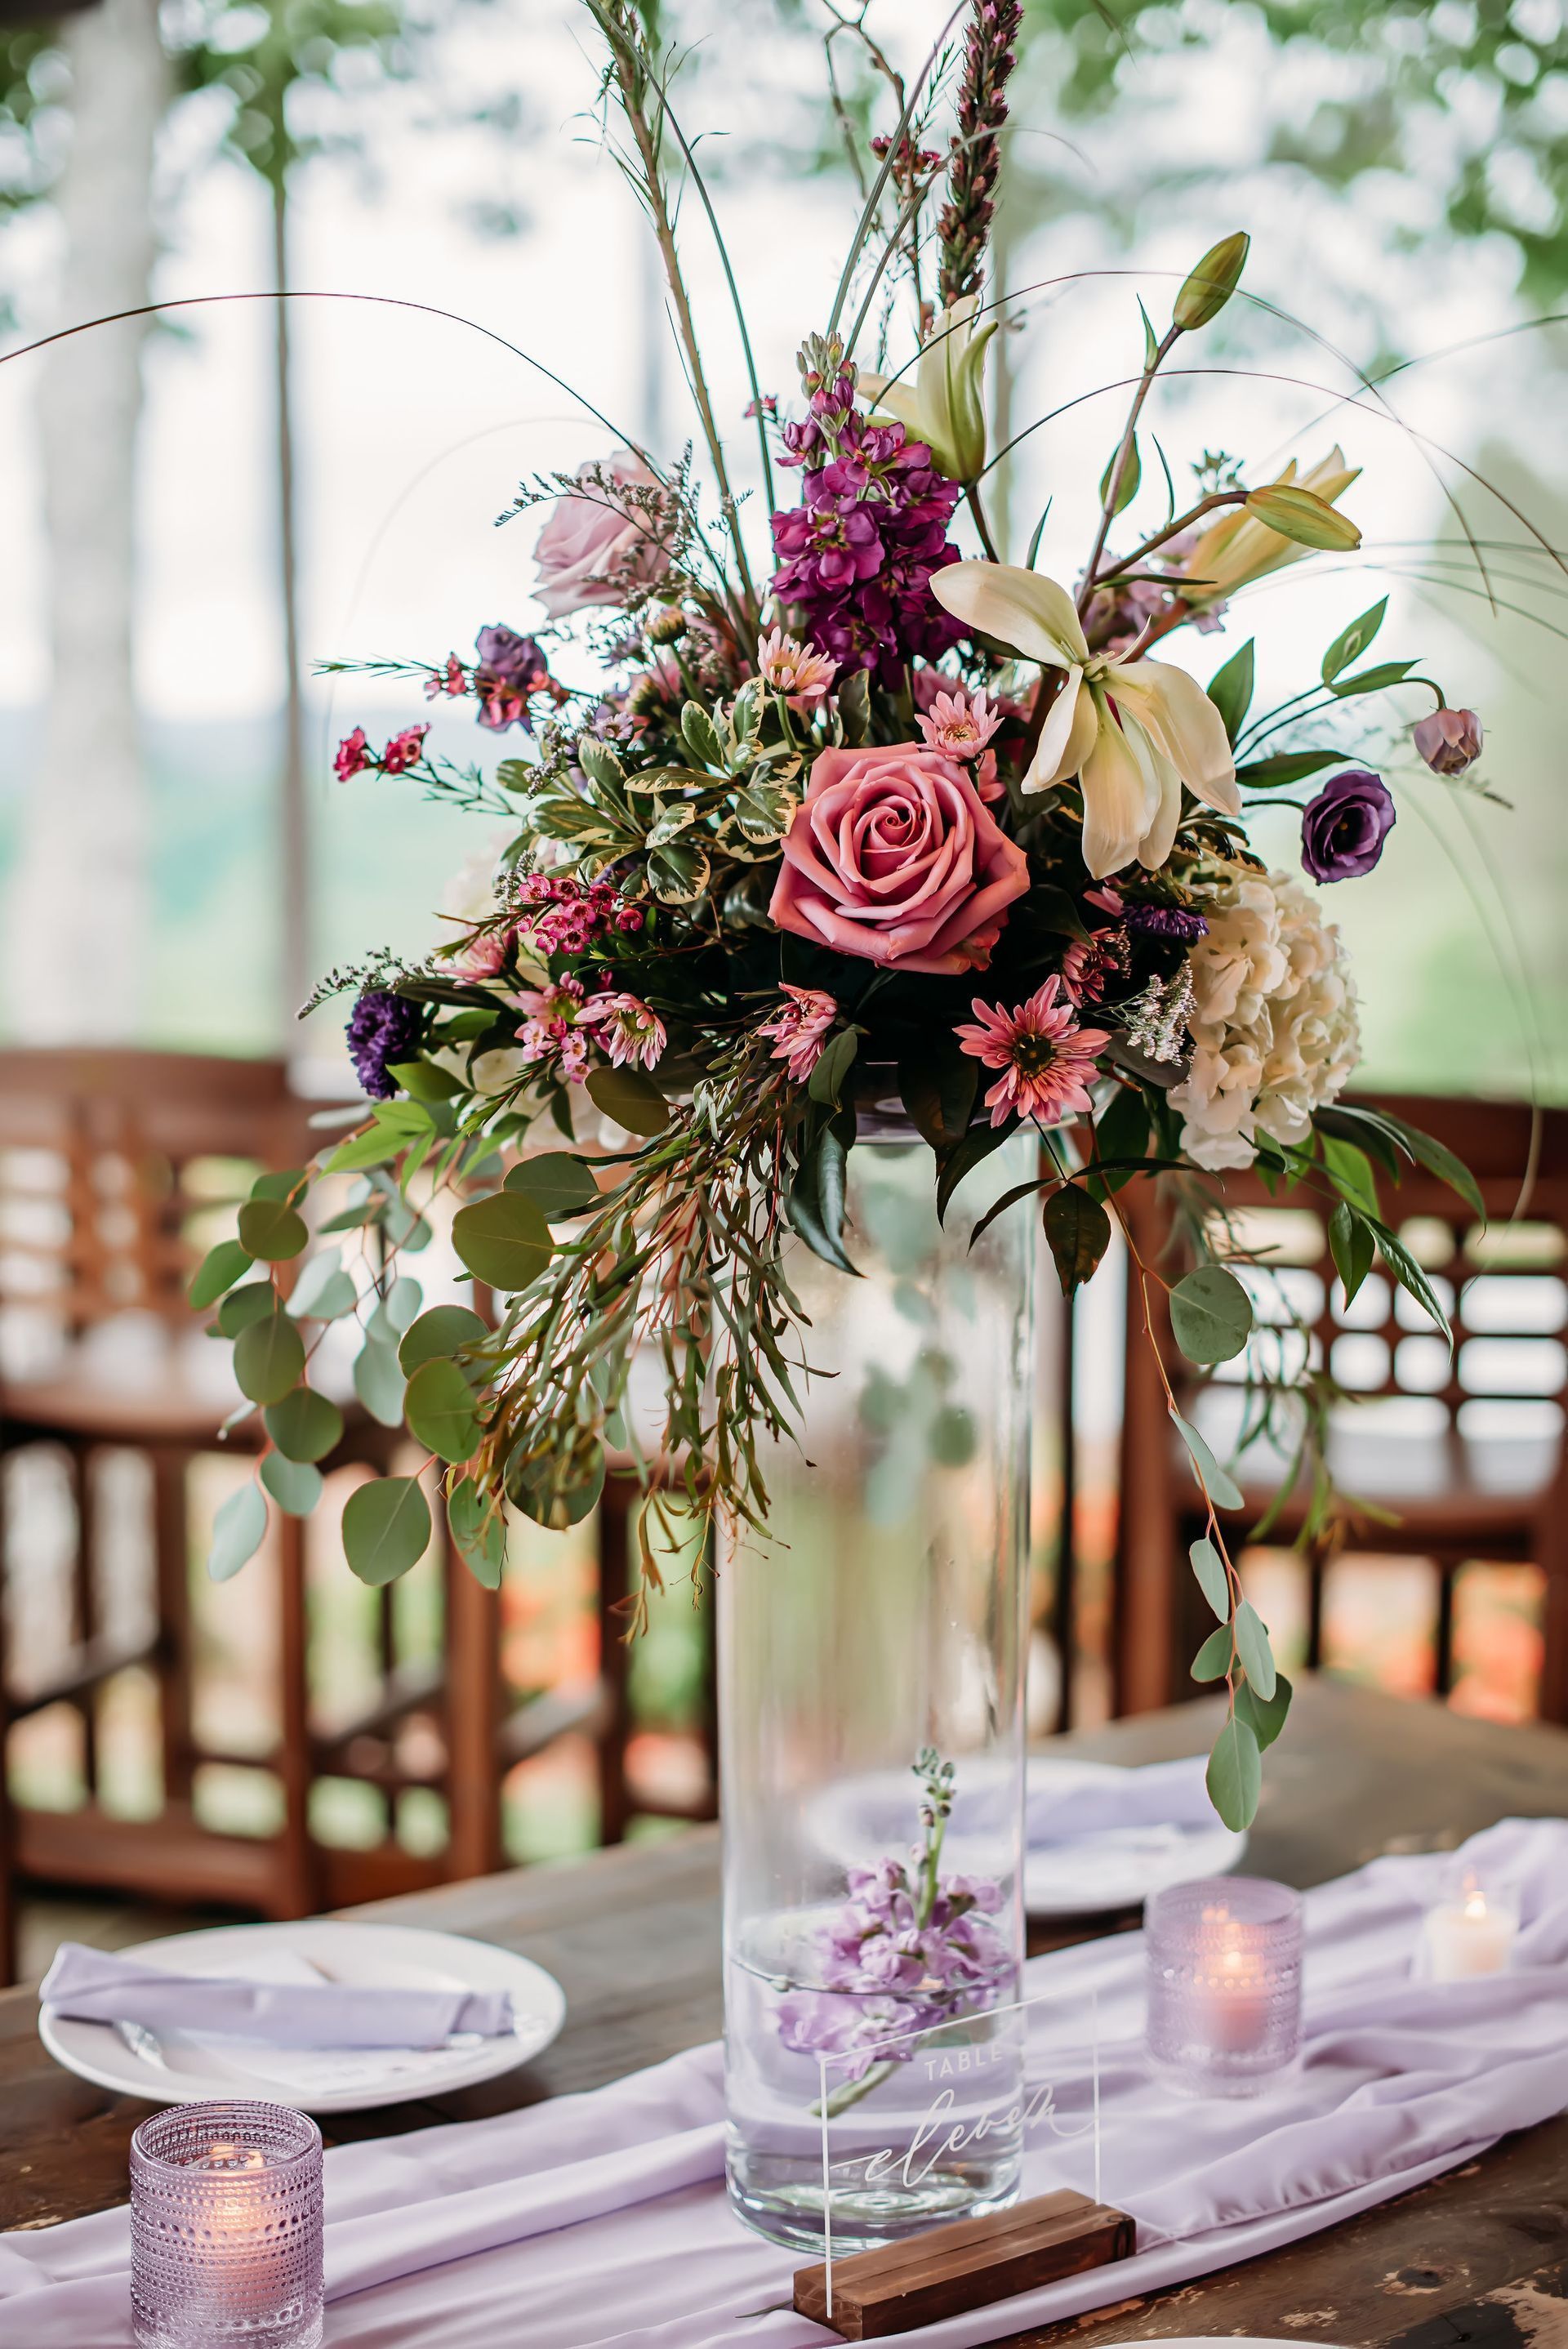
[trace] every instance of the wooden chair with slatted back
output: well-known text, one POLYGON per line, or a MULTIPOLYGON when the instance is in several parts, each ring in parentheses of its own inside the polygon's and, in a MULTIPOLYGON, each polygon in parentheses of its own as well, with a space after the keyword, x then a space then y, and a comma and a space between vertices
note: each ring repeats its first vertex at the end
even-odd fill
MULTIPOLYGON (((1485 1229, 1448 1187, 1417 1166, 1381 1188, 1386 1219, 1408 1238, 1451 1315, 1455 1356, 1411 1299, 1377 1269, 1346 1307, 1326 1247, 1327 1203, 1297 1187, 1274 1197, 1254 1174, 1224 1175, 1222 1192, 1242 1240, 1276 1253, 1278 1290, 1339 1382, 1366 1402, 1336 1412, 1330 1457, 1340 1487, 1375 1508, 1354 1521, 1353 1551, 1429 1559, 1439 1580, 1434 1691, 1446 1696, 1453 1676, 1454 1580, 1461 1567, 1529 1561, 1545 1578, 1539 1709, 1544 1718, 1568 1722, 1568 1559, 1563 1526, 1568 1306, 1568 1112, 1531 1112, 1524 1104, 1367 1096, 1443 1142, 1475 1171, 1491 1219, 1485 1229)), ((1130 1273, 1114 1639, 1118 1710, 1135 1713, 1195 1694, 1188 1662, 1212 1624, 1187 1564, 1187 1544, 1203 1529, 1200 1501, 1168 1413, 1161 1362, 1184 1413, 1227 1460, 1237 1433, 1242 1388, 1226 1369, 1202 1381, 1174 1347, 1159 1283, 1147 1284, 1158 1363, 1144 1328, 1142 1289, 1130 1273)), ((1140 1258, 1171 1275, 1170 1212, 1158 1183, 1139 1180, 1121 1195, 1130 1236, 1140 1258)), ((1246 1506, 1226 1526, 1235 1549, 1277 1496, 1282 1459, 1254 1445, 1236 1464, 1246 1506)), ((1322 1662, 1325 1584, 1332 1545, 1308 1544, 1307 1663, 1322 1662)), ((1299 1537, 1307 1507, 1305 1485, 1280 1506, 1267 1540, 1288 1545, 1299 1537)))

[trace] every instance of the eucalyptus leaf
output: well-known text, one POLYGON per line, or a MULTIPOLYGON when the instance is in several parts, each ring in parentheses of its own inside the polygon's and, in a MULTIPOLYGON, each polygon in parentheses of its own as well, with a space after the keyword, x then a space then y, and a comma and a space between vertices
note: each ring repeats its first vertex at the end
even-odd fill
POLYGON ((645 1073, 631 1067, 602 1067, 590 1071, 585 1087, 596 1107, 628 1132, 643 1137, 652 1137, 663 1132, 669 1123, 670 1110, 660 1090, 645 1073))
POLYGON ((418 1315, 423 1300, 421 1283, 410 1277, 401 1276, 393 1280, 384 1300, 384 1309, 393 1329, 401 1333, 408 1328, 418 1315))
POLYGON ((1196 1682, 1206 1682, 1222 1678, 1230 1671, 1234 1651, 1232 1631, 1228 1620, 1205 1639, 1191 1664, 1191 1676, 1196 1682))
POLYGON ((1222 1728, 1211 1754, 1205 1779, 1211 1800, 1224 1825, 1235 1833, 1247 1829, 1255 1816, 1262 1786, 1261 1754, 1257 1738, 1251 1726, 1233 1714, 1222 1728))
POLYGON ((308 1517, 319 1503, 325 1488, 324 1478, 316 1466, 290 1459, 278 1450, 268 1453, 260 1464, 260 1478, 268 1494, 285 1514, 299 1517, 308 1517))
POLYGON ((329 1454, 341 1440, 344 1430, 343 1413, 325 1396, 302 1384, 265 1411, 263 1416, 267 1432, 279 1453, 292 1462, 314 1464, 329 1454))
POLYGON ((1237 1651, 1249 1682, 1262 1700, 1267 1702, 1274 1692, 1276 1671, 1265 1627, 1250 1601, 1243 1599, 1236 1612, 1234 1629, 1237 1651))
POLYGON ((267 1529, 268 1516, 265 1497, 255 1483, 249 1481, 222 1504, 215 1515, 206 1568, 211 1581, 222 1583, 237 1574, 260 1547, 267 1529))
POLYGON ((484 1340, 489 1334, 485 1322, 470 1307, 445 1305, 433 1308, 419 1316, 406 1331, 397 1353, 402 1371, 407 1378, 432 1360, 448 1358, 484 1340))
POLYGON ((418 1480, 410 1477, 377 1477, 358 1485, 344 1508, 341 1531, 345 1554, 352 1571, 363 1582, 376 1588, 390 1583, 414 1566, 428 1547, 432 1529, 429 1509, 418 1480))
POLYGON ((524 1159, 509 1171, 504 1187, 520 1193, 531 1201, 548 1219, 569 1216, 597 1204, 601 1195, 593 1172, 584 1160, 572 1153, 552 1152, 524 1159))
POLYGON ((1278 1736, 1284 1724, 1293 1694, 1292 1683, 1284 1674, 1276 1673, 1274 1693, 1266 1702, 1245 1681, 1237 1685, 1234 1694, 1234 1708, 1237 1717, 1252 1729, 1261 1751, 1265 1750, 1278 1736))
POLYGON ((506 1547, 504 1520, 499 1508, 491 1506, 482 1488, 465 1477, 455 1484, 448 1498, 448 1520, 452 1537, 469 1569, 484 1588, 499 1589, 503 1577, 506 1547))
POLYGON ((292 1169, 270 1171, 260 1175, 253 1185, 250 1195, 252 1199, 290 1203, 307 1182, 307 1170, 296 1167, 292 1169))
POLYGON ((355 1310, 358 1303, 358 1294, 353 1278, 345 1270, 336 1270, 315 1288, 307 1303, 302 1305, 296 1295, 290 1298, 287 1309, 296 1319, 327 1321, 340 1319, 355 1310))
POLYGON ((234 1344, 233 1371, 241 1391, 253 1403, 266 1405, 277 1402, 294 1387, 304 1369, 304 1348, 298 1330, 285 1313, 276 1312, 254 1321, 241 1331, 234 1344))
POLYGON ((1178 1345, 1189 1361, 1206 1366, 1233 1359, 1243 1350, 1254 1322, 1252 1303, 1241 1283, 1222 1267, 1212 1264, 1198 1267, 1171 1289, 1169 1304, 1172 1331, 1178 1345))
POLYGON ((270 1315, 277 1309, 277 1295, 269 1279, 249 1283, 231 1290, 221 1301, 217 1314, 218 1326, 223 1335, 232 1340, 253 1322, 270 1315))
POLYGON ((380 1424, 393 1428, 401 1427, 405 1379, 396 1351, 374 1340, 367 1340, 354 1363, 353 1379, 356 1393, 368 1413, 380 1424))
POLYGON ((1176 1415, 1175 1424, 1202 1477, 1210 1498, 1216 1507, 1238 1511, 1244 1506, 1242 1493, 1232 1476, 1220 1464, 1202 1435, 1185 1420, 1176 1415))
POLYGON ((212 1304, 250 1269, 253 1261, 252 1254, 237 1240, 226 1240, 217 1244, 205 1256, 189 1287, 187 1299, 194 1309, 202 1309, 212 1304))
POLYGON ((238 1220, 240 1243, 251 1257, 268 1262, 288 1261, 303 1252, 310 1236, 303 1217, 294 1210, 279 1200, 252 1198, 240 1207, 238 1220))
POLYGON ((452 1219, 452 1242, 461 1261, 477 1278, 497 1290, 513 1294, 526 1288, 548 1265, 553 1247, 548 1226, 538 1207, 515 1193, 503 1190, 463 1206, 452 1219))
POLYGON ((420 1365, 408 1379, 404 1399, 404 1419, 415 1438, 445 1461, 456 1464, 469 1460, 480 1444, 481 1431, 475 1409, 475 1393, 457 1364, 449 1359, 433 1359, 420 1365))
POLYGON ((1190 1561, 1203 1595, 1213 1612, 1222 1624, 1228 1624, 1231 1611, 1231 1588, 1223 1561, 1212 1542, 1205 1537, 1192 1542, 1190 1547, 1190 1561))

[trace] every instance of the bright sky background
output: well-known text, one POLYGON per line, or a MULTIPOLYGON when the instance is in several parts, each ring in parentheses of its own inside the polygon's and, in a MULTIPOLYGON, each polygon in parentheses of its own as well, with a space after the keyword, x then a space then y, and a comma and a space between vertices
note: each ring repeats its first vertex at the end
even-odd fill
MULTIPOLYGON (((369 95, 356 109, 366 161, 315 163, 298 181, 294 269, 298 285, 433 303, 511 337, 672 453, 687 434, 685 389, 669 357, 650 239, 590 119, 597 76, 573 0, 496 0, 463 12, 413 85, 369 95), (515 90, 528 124, 511 148, 451 118, 515 90), (475 202, 515 202, 531 223, 518 239, 484 239, 463 217, 475 202)), ((532 517, 492 527, 521 476, 608 452, 610 436, 516 358, 459 325, 370 304, 298 303, 294 313, 303 469, 304 645, 309 657, 441 657, 490 620, 529 626, 532 517)), ((1246 12, 1199 85, 1188 63, 1155 57, 1140 69, 1137 110, 1078 142, 1084 186, 1119 177, 1118 140, 1176 155, 1199 138, 1234 164, 1234 182, 1171 197, 1138 243, 1139 273, 1031 296, 1015 353, 1019 421, 1135 370, 1141 347, 1133 293, 1167 316, 1173 277, 1239 220, 1255 233, 1249 287, 1320 321, 1331 345, 1372 349, 1369 288, 1417 351, 1509 325, 1516 316, 1504 254, 1486 246, 1415 262, 1396 248, 1432 201, 1418 180, 1376 183, 1347 209, 1258 168, 1263 39, 1246 12)), ((262 755, 245 737, 276 709, 282 681, 273 567, 269 316, 255 303, 186 313, 150 347, 141 487, 140 694, 149 719, 211 730, 210 817, 220 828, 230 774, 262 755)), ((681 111, 686 131, 726 134, 703 149, 748 309, 764 387, 793 396, 795 344, 825 317, 853 209, 847 187, 779 174, 767 152, 782 119, 819 87, 811 47, 774 31, 768 0, 694 0, 676 14, 705 46, 681 111)), ((1490 888, 1443 792, 1420 781, 1380 873, 1332 904, 1362 958, 1374 1067, 1427 1083, 1527 1081, 1521 1020, 1469 893, 1490 888)), ((1520 923, 1546 1009, 1563 985, 1556 642, 1515 624, 1497 630, 1476 600, 1424 601, 1416 583, 1397 580, 1380 652, 1415 654, 1489 719, 1489 773, 1522 812, 1487 820, 1502 889, 1487 919, 1520 923)), ((1301 384, 1222 377, 1161 393, 1154 421, 1177 472, 1205 447, 1314 457, 1336 435, 1368 472, 1351 500, 1370 545, 1452 534, 1430 467, 1463 478, 1370 410, 1326 413, 1353 380, 1331 349, 1282 340, 1254 363, 1301 384)), ((313 788, 327 834, 323 961, 390 939, 415 945, 472 827, 412 800, 350 803, 327 777, 325 748, 357 715, 422 716, 348 682, 321 702, 313 788), (352 898, 337 890, 344 856, 360 865, 352 898)), ((1536 473, 1563 481, 1563 429, 1541 342, 1504 342, 1398 379, 1398 409, 1418 431, 1492 470, 1528 450, 1536 473)), ((187 114, 166 140, 167 246, 157 285, 164 298, 264 286, 269 230, 261 184, 232 166, 189 176, 203 125, 187 114)), ((41 595, 45 559, 33 427, 36 361, 0 369, 0 501, 13 525, 0 578, 0 713, 36 707, 47 688, 41 595)), ((1070 578, 1085 555, 1120 396, 1083 404, 1026 444, 1016 476, 1014 554, 1050 495, 1042 566, 1070 578)), ((1298 688, 1337 629, 1390 583, 1330 574, 1271 586, 1219 636, 1171 646, 1203 677, 1258 625, 1261 694, 1298 688)), ((704 223, 691 204, 682 230, 713 378, 743 483, 756 480, 738 344, 704 223)), ((1090 218, 1039 230, 1013 264, 1013 285, 1124 259, 1090 218)), ((30 327, 50 323, 56 232, 43 215, 13 228, 0 254, 30 327)), ((882 28, 906 61, 945 12, 924 0, 884 0, 882 28)), ((1481 537, 1520 534, 1501 509, 1470 501, 1481 537)), ((190 918, 211 941, 222 923, 194 888, 190 918)), ((748 510, 754 559, 766 567, 761 501, 748 510)), ((454 718, 448 747, 472 752, 473 729, 454 718)), ((1270 850, 1295 862, 1289 818, 1270 850)), ((1247 364, 1216 338, 1201 356, 1247 364)))

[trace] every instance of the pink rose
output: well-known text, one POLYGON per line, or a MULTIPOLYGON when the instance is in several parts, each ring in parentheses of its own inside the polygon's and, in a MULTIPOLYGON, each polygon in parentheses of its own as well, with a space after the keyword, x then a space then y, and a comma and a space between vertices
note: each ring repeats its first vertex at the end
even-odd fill
POLYGON ((897 968, 954 976, 985 967, 1001 932, 1006 908, 1030 885, 1026 854, 1001 832, 978 794, 968 766, 943 752, 913 743, 858 750, 830 749, 818 755, 805 797, 783 843, 784 864, 769 908, 775 924, 841 952, 897 968))
POLYGON ((624 487, 657 491, 658 481, 627 450, 619 450, 601 465, 583 464, 576 474, 583 492, 564 494, 555 505, 536 543, 537 595, 552 622, 588 606, 621 604, 628 576, 650 585, 667 573, 670 559, 660 537, 661 517, 641 510, 624 511, 607 489, 594 485, 593 475, 624 487))

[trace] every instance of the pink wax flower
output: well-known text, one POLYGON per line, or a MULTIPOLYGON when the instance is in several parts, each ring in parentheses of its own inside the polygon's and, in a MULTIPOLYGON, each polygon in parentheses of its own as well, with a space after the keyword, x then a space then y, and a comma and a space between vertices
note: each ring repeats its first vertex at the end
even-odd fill
POLYGON ((669 570, 669 559, 652 514, 616 501, 614 488, 658 491, 657 479, 629 451, 622 450, 599 465, 585 463, 577 470, 578 492, 564 494, 555 505, 534 546, 539 578, 535 592, 552 622, 592 605, 624 604, 629 584, 654 584, 669 570))
POLYGON ((921 713, 917 722, 927 744, 961 759, 977 759, 1002 722, 1002 714, 988 699, 983 689, 971 698, 963 688, 949 691, 941 689, 934 695, 928 712, 921 713))
POLYGON ((433 699, 443 695, 454 698, 464 696, 468 689, 467 675, 464 667, 455 652, 450 652, 443 671, 433 671, 425 680, 424 690, 427 698, 433 699))
POLYGON ((772 1059, 786 1061, 789 1079, 798 1083, 806 1082, 818 1062, 840 1009, 834 998, 825 991, 780 982, 780 993, 789 999, 772 1019, 761 1024, 758 1033, 773 1040, 772 1059))
POLYGON ((386 745, 382 758, 382 771, 390 775, 402 773, 418 762, 422 753, 423 741, 429 730, 428 725, 423 723, 407 729, 391 738, 386 745))
POLYGON ((1444 706, 1416 724, 1412 730, 1414 744, 1419 755, 1433 771, 1445 776, 1461 773, 1480 756, 1483 738, 1481 723, 1476 712, 1469 709, 1453 709, 1444 706))
POLYGON ((820 702, 831 688, 837 667, 830 657, 805 647, 796 639, 777 627, 758 642, 758 670, 768 684, 788 698, 791 710, 803 711, 820 702))
POLYGON ((339 781, 346 781, 373 764, 366 736, 362 727, 357 727, 341 740, 333 761, 334 771, 339 781))
POLYGON ((1003 1125, 1013 1112, 1052 1124, 1073 1113, 1087 1114, 1093 1109, 1088 1087, 1093 1076, 1095 1057, 1110 1041, 1109 1032, 1078 1027, 1070 1004, 1057 1001, 1058 978, 1053 975, 1025 1002, 1011 1009, 974 999, 972 1007, 977 1024, 954 1030, 963 1050, 1002 1074, 985 1096, 994 1127, 1003 1125))
POLYGON ((539 988, 519 989, 513 1000, 527 1016, 518 1036, 518 1049, 524 1064, 538 1067, 555 1063, 557 1072, 575 1082, 581 1082, 589 1066, 590 1038, 579 1023, 585 992, 582 981, 567 977, 539 988))
POLYGON ((895 968, 953 976, 984 968, 1000 935, 1007 907, 1029 887, 1026 854, 998 829, 963 762, 920 744, 823 750, 814 761, 807 792, 783 842, 784 864, 771 898, 769 916, 776 925, 844 954, 895 968))
POLYGON ((1062 989, 1072 1004, 1078 1007, 1100 1001, 1112 977, 1126 975, 1130 967, 1129 941, 1125 926, 1098 930, 1087 940, 1073 940, 1063 954, 1062 989))
POLYGON ((665 1025, 645 1003, 631 993, 611 991, 594 997, 584 1005, 580 1015, 580 1026, 596 1030, 598 1040, 615 1067, 629 1063, 652 1071, 662 1057, 668 1040, 665 1025))

